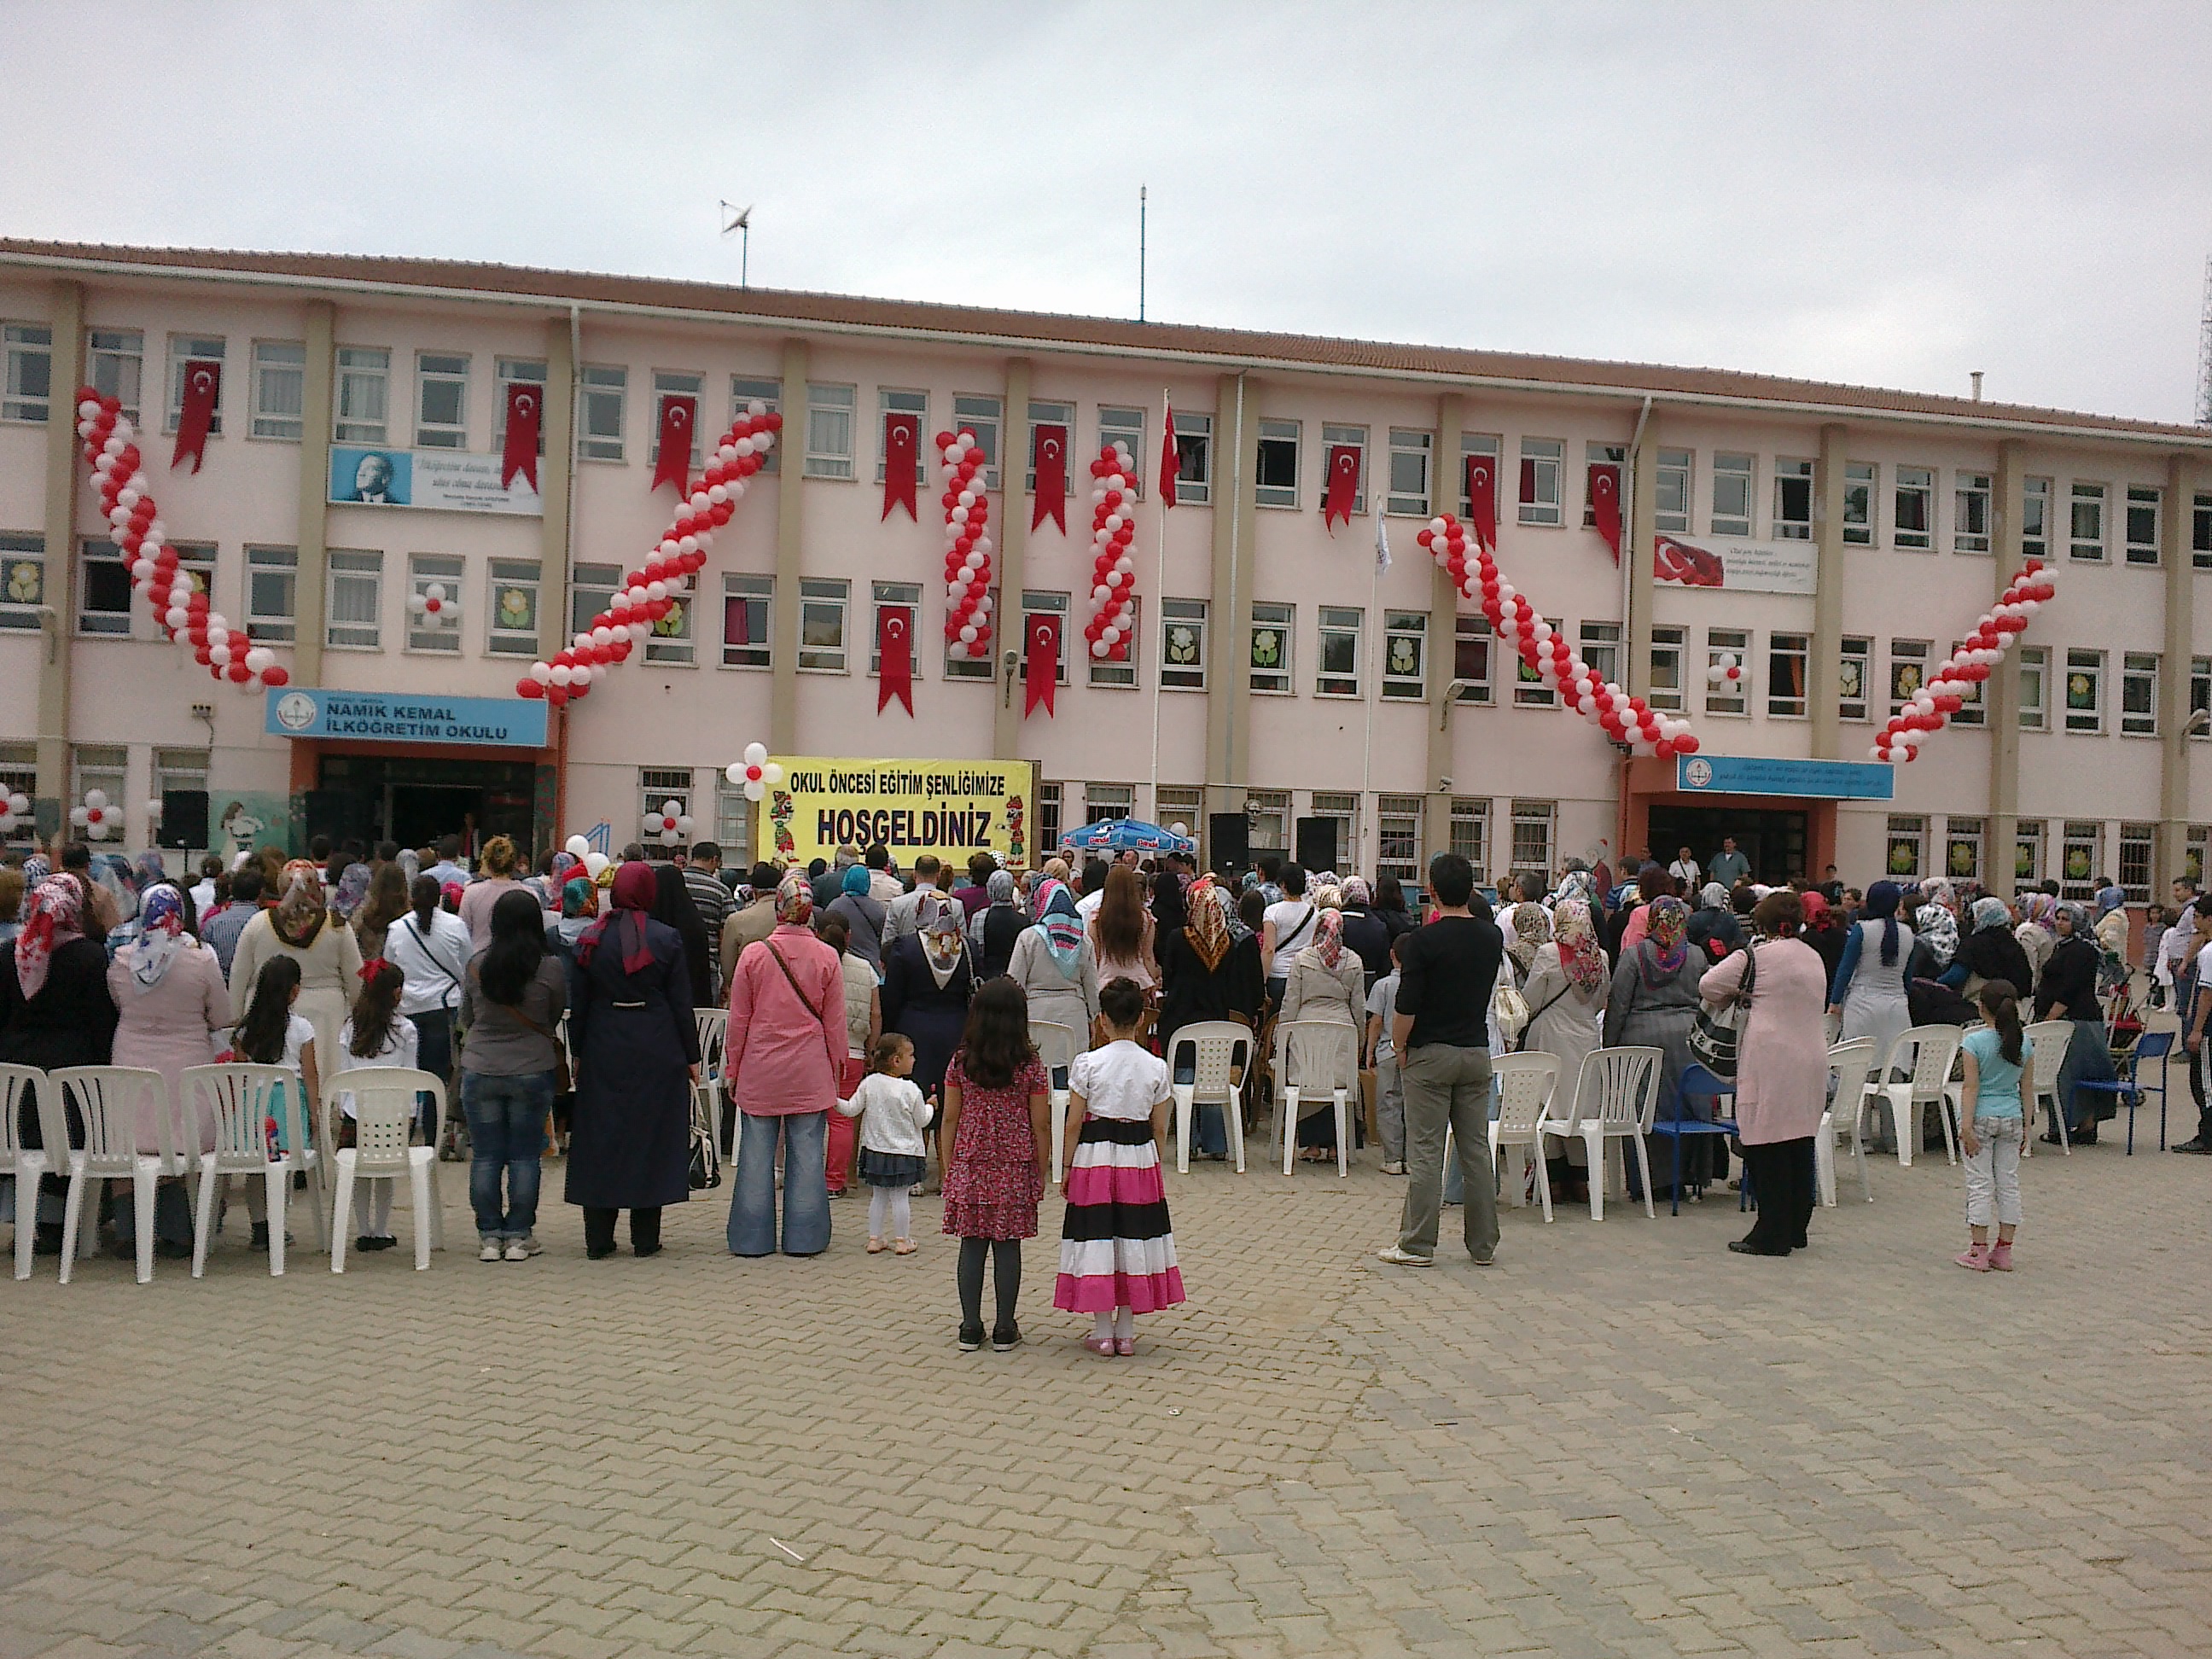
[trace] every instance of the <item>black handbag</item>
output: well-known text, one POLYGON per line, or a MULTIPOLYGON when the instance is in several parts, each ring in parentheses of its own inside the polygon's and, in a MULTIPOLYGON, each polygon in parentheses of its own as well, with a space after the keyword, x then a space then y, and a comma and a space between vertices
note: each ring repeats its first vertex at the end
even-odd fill
POLYGON ((1746 945, 1747 962, 1738 988, 1717 1008, 1702 1003, 1698 1010, 1688 1041, 1692 1058, 1719 1079, 1733 1081, 1738 1071, 1740 1042, 1748 1018, 1755 980, 1755 947, 1746 945))

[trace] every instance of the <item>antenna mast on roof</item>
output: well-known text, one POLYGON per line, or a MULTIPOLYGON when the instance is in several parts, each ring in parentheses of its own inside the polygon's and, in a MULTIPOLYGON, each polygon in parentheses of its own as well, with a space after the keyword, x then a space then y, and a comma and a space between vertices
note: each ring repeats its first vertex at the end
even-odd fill
POLYGON ((736 232, 741 234, 741 288, 749 287, 749 244, 750 204, 738 210, 725 199, 718 204, 724 215, 729 216, 722 227, 722 236, 736 232))
POLYGON ((2199 425, 2212 426, 2212 257, 2208 257, 2200 327, 2200 338, 2197 380, 2195 419, 2199 425))

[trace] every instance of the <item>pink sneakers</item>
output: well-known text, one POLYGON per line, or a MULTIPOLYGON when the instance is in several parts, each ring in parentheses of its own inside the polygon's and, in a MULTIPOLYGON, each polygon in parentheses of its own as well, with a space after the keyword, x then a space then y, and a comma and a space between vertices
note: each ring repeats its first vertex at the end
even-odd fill
POLYGON ((1978 1243, 1971 1245, 1967 1250, 1954 1258, 1958 1266, 1982 1273, 1990 1271, 1992 1265, 1989 1245, 1978 1243))
POLYGON ((2013 1271, 2012 1243, 2008 1242, 1998 1242, 1992 1247, 1988 1258, 1988 1266, 1994 1270, 2002 1272, 2013 1271))

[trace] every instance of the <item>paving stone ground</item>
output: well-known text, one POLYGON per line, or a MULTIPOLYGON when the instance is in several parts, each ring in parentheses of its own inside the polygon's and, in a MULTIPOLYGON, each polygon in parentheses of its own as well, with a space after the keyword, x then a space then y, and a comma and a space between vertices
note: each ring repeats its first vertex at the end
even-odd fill
POLYGON ((825 1257, 740 1263, 721 1249, 727 1188, 671 1214, 665 1255, 589 1263, 550 1168, 543 1258, 515 1266, 474 1261, 459 1168, 445 1166, 452 1249, 419 1275, 404 1248, 329 1273, 302 1244, 276 1281, 233 1231, 199 1283, 167 1261, 147 1287, 109 1259, 0 1287, 0 1367, 9 1401, 0 1486, 0 1659, 198 1655, 242 1659, 868 1655, 1273 1659, 1286 1655, 2173 1655, 2212 1653, 2212 1319, 2204 1293, 2212 1163, 2107 1143, 2029 1164, 2021 1271, 2008 1277, 1960 1272, 1961 1185, 1943 1160, 1875 1164, 1875 1197, 1816 1214, 1810 1252, 1778 1262, 1725 1253, 1742 1221, 1730 1200, 1666 1213, 1508 1211, 1497 1267, 1383 1268, 1403 1185, 1366 1162, 1348 1179, 1201 1166, 1170 1188, 1192 1301, 1142 1323, 1135 1360, 1098 1360, 1077 1346, 1086 1324, 1050 1310, 1050 1238, 1030 1248, 1020 1351, 956 1352, 951 1243, 935 1237, 936 1200, 916 1200, 919 1256, 864 1255, 865 1209, 847 1200, 825 1257))

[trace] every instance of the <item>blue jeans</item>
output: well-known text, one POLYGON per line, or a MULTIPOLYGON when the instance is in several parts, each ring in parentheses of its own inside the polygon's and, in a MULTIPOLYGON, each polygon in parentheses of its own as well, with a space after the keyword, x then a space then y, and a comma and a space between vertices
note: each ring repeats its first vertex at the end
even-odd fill
MULTIPOLYGON (((417 1031, 417 1067, 439 1078, 447 1087, 449 1107, 453 1097, 452 1049, 453 1012, 442 1008, 408 1017, 417 1031)), ((422 1143, 434 1145, 436 1130, 434 1099, 426 1093, 417 1096, 422 1143)))
POLYGON ((554 1095, 555 1072, 507 1077, 463 1072, 461 1092, 471 1141, 470 1195, 480 1237, 520 1238, 534 1231, 540 1185, 544 1127, 554 1095), (501 1172, 506 1176, 507 1209, 501 1211, 501 1172))
POLYGON ((733 1255, 763 1257, 776 1251, 775 1160, 781 1138, 785 1160, 782 1229, 784 1254, 809 1256, 826 1250, 831 1239, 831 1218, 825 1179, 826 1112, 774 1116, 741 1113, 736 1170, 726 1239, 733 1255))

